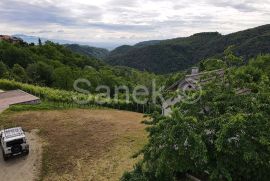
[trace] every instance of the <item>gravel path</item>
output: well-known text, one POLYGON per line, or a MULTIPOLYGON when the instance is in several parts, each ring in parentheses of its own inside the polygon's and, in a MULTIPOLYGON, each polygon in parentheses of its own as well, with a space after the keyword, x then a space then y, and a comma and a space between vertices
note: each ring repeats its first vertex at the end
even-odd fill
POLYGON ((5 162, 2 156, 2 152, 0 155, 0 180, 7 181, 31 181, 35 180, 39 173, 38 173, 41 161, 42 147, 41 141, 37 135, 37 132, 38 131, 34 130, 30 133, 26 133, 26 136, 30 146, 30 152, 28 156, 21 156, 14 158, 11 159, 5 162))

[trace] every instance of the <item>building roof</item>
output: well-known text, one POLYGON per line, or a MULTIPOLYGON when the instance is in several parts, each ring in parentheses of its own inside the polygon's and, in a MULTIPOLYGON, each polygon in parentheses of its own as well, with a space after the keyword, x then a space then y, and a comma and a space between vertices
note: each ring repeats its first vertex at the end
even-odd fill
POLYGON ((37 97, 27 93, 21 90, 14 90, 10 91, 2 92, 0 94, 0 107, 17 104, 30 102, 34 101, 38 101, 41 100, 37 97))
POLYGON ((200 81, 198 82, 204 83, 202 82, 207 82, 213 79, 213 77, 222 77, 224 74, 225 73, 224 69, 219 69, 217 70, 216 70, 204 72, 194 74, 186 75, 185 78, 180 80, 176 82, 165 90, 167 91, 174 90, 180 88, 181 86, 182 85, 186 83, 189 84, 190 84, 200 81))

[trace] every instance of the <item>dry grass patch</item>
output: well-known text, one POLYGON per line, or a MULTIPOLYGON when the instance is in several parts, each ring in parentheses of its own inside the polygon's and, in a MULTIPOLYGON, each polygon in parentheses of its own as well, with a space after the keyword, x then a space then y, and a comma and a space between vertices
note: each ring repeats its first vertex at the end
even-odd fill
POLYGON ((41 136, 45 141, 43 152, 42 174, 41 179, 46 180, 110 180, 114 181, 119 179, 125 170, 130 170, 136 161, 130 157, 139 150, 146 142, 146 136, 144 124, 139 123, 144 119, 142 114, 130 112, 113 110, 90 110, 74 109, 76 110, 58 111, 50 111, 28 112, 16 113, 8 115, 2 123, 12 125, 21 126, 28 130, 39 129, 41 136))

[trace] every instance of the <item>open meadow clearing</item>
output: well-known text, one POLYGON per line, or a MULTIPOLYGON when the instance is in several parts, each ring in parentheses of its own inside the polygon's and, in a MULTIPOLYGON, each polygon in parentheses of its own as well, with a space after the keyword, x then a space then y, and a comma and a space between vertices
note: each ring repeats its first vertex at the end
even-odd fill
MULTIPOLYGON (((8 112, 1 115, 0 121, 0 125, 4 127, 11 126, 22 126, 28 133, 32 130, 39 130, 38 134, 41 140, 42 146, 42 157, 40 173, 36 175, 43 180, 113 180, 119 180, 123 173, 132 169, 134 164, 139 160, 130 158, 142 148, 146 141, 146 137, 145 126, 141 123, 144 119, 142 114, 124 111, 110 110, 99 110, 71 109, 73 110, 55 111, 39 111, 13 112, 8 112)), ((35 146, 30 143, 30 147, 35 146)))

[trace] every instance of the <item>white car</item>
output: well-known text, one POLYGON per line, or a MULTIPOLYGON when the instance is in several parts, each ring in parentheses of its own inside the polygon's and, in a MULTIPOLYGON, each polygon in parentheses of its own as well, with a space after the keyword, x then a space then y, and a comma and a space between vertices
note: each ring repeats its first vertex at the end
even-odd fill
POLYGON ((15 128, 5 129, 0 132, 1 144, 2 151, 3 153, 3 157, 5 161, 9 159, 10 157, 22 154, 28 155, 29 153, 29 146, 27 143, 26 137, 21 127, 17 127, 15 128))

